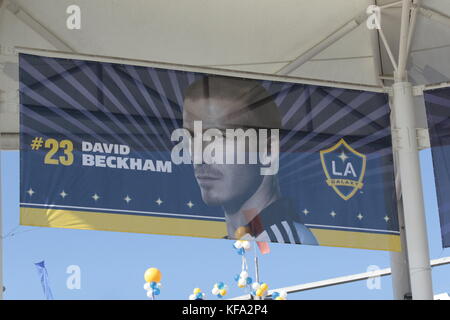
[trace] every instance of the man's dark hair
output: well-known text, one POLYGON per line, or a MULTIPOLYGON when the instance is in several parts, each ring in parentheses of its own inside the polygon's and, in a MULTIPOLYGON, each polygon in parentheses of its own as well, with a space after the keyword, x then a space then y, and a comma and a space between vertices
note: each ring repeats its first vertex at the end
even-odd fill
POLYGON ((259 81, 222 76, 206 76, 191 84, 186 90, 184 100, 194 102, 200 99, 210 99, 227 101, 234 105, 226 116, 226 123, 233 123, 236 119, 236 123, 243 124, 247 127, 260 128, 281 128, 281 117, 277 106, 272 95, 263 87, 259 81))

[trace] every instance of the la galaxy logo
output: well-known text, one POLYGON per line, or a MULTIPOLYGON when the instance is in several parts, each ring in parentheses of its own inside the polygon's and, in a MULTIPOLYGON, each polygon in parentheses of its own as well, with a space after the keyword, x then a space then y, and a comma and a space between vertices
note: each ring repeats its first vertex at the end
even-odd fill
POLYGON ((347 200, 354 196, 357 191, 363 187, 363 182, 366 166, 366 156, 358 152, 348 145, 343 138, 339 142, 330 148, 320 151, 320 156, 323 169, 327 178, 326 182, 328 186, 332 187, 334 190, 342 199, 347 200))

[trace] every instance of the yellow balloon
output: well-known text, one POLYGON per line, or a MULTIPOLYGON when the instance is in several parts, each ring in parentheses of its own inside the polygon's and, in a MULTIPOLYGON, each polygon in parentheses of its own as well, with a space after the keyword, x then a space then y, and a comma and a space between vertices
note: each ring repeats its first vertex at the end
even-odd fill
POLYGON ((245 284, 238 284, 239 289, 240 288, 244 288, 245 286, 245 284))
POLYGON ((242 226, 238 228, 235 232, 235 238, 238 239, 242 238, 244 236, 251 231, 249 231, 249 228, 242 226))
POLYGON ((263 289, 262 291, 260 287, 256 292, 256 296, 261 297, 263 293, 263 289))
POLYGON ((227 290, 225 289, 221 289, 219 292, 221 296, 225 296, 227 292, 227 290))
POLYGON ((195 294, 197 294, 201 292, 201 289, 199 288, 195 288, 193 292, 195 294))
POLYGON ((161 281, 162 275, 159 269, 155 268, 150 268, 145 271, 144 278, 146 282, 154 282, 158 283, 161 281))
POLYGON ((282 297, 278 296, 275 300, 286 300, 282 297))
POLYGON ((266 291, 268 289, 268 285, 265 283, 263 283, 260 287, 260 288, 262 291, 266 291))

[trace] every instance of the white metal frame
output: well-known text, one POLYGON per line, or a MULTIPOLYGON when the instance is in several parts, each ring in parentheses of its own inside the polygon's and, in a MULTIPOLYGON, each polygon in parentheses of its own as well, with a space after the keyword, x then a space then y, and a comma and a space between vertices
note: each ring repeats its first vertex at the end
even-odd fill
POLYGON ((69 52, 74 52, 75 50, 51 31, 47 28, 40 22, 33 17, 27 12, 14 0, 9 0, 9 2, 5 7, 12 13, 20 20, 28 26, 56 48, 58 50, 69 52))
POLYGON ((285 82, 314 85, 356 90, 360 90, 372 92, 386 92, 385 89, 379 86, 363 85, 337 81, 330 81, 282 75, 275 75, 246 71, 224 69, 211 67, 190 65, 161 62, 115 57, 78 53, 74 53, 59 51, 19 47, 15 47, 15 53, 24 53, 40 55, 44 55, 48 57, 75 59, 116 63, 123 63, 140 66, 152 67, 169 69, 182 71, 206 73, 220 75, 239 77, 254 79, 285 82))
MULTIPOLYGON (((344 276, 323 280, 302 284, 286 287, 269 290, 268 294, 269 296, 274 292, 280 291, 282 290, 287 292, 288 294, 327 287, 348 283, 365 280, 373 278, 387 276, 391 275, 391 268, 387 268, 379 270, 344 276)), ((443 258, 435 259, 430 261, 430 266, 435 267, 450 264, 450 257, 445 257, 443 258)), ((244 295, 232 298, 229 300, 248 300, 251 298, 249 294, 244 295)))

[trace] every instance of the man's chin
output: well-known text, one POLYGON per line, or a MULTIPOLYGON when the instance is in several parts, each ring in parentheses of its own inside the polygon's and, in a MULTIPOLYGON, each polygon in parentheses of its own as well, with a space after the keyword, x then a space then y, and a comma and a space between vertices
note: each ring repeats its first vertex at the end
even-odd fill
POLYGON ((209 206, 219 206, 223 205, 225 201, 216 195, 203 195, 202 193, 202 198, 205 204, 209 206))
POLYGON ((215 190, 214 191, 212 188, 208 190, 202 189, 201 190, 201 195, 204 203, 209 206, 222 206, 226 203, 228 199, 223 195, 226 195, 222 192, 215 190))

